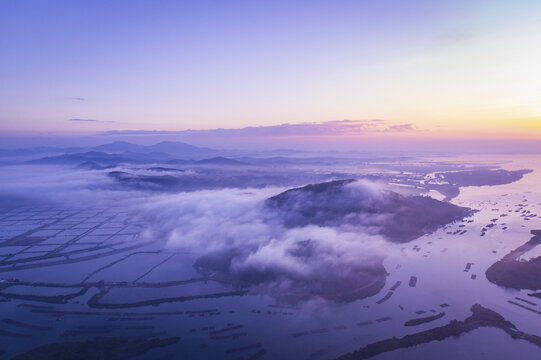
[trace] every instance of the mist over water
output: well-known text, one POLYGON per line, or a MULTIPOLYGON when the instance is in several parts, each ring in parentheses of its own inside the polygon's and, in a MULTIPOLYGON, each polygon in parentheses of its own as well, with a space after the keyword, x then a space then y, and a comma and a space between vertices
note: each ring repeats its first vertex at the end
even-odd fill
POLYGON ((177 359, 269 360, 454 359, 541 360, 541 130, 540 121, 541 1, 450 1, 418 0, 353 1, 84 1, 52 0, 0 2, 0 331, 0 360, 177 359))
MULTIPOLYGON (((3 214, 0 253, 0 275, 7 281, 0 293, 10 308, 42 311, 35 324, 46 323, 49 310, 75 321, 75 327, 61 325, 47 342, 60 344, 66 336, 97 341, 88 328, 99 329, 107 336, 134 339, 137 327, 149 327, 136 318, 148 313, 159 337, 179 344, 151 348, 142 356, 149 359, 170 347, 175 353, 212 358, 237 347, 231 342, 238 338, 263 358, 299 358, 321 350, 309 344, 313 336, 331 342, 328 358, 336 357, 373 342, 420 331, 403 326, 404 321, 429 317, 433 309, 439 317, 422 325, 425 329, 469 317, 469 307, 478 302, 493 309, 494 301, 485 302, 479 293, 501 298, 502 294, 457 283, 456 276, 464 274, 463 264, 469 262, 476 282, 490 284, 478 267, 488 267, 494 262, 485 253, 496 257, 506 251, 490 252, 491 246, 459 251, 479 244, 477 238, 497 243, 502 229, 528 230, 504 221, 520 214, 535 222, 530 213, 514 213, 513 202, 497 189, 527 181, 533 175, 518 164, 502 168, 490 161, 435 161, 419 158, 404 160, 357 160, 337 154, 334 159, 272 159, 288 165, 269 166, 269 160, 222 159, 200 162, 168 162, 104 164, 11 164, 0 175, 3 214), (111 319, 119 314, 139 324, 120 330, 98 320, 90 322, 73 312, 83 305, 89 313, 105 311, 111 319), (257 317, 266 316, 276 331, 283 332, 282 347, 258 325, 257 317), (196 341, 213 341, 206 356, 200 348, 183 348, 176 335, 196 341), (490 194, 473 201, 462 197, 463 191, 474 188, 497 192, 499 201, 490 194), (188 326, 170 324, 159 317, 161 312, 187 317, 188 326), (434 295, 451 290, 471 292, 467 300, 434 295), (367 337, 363 342, 353 340, 359 330, 367 337), (302 343, 306 350, 301 356, 296 345, 302 343), (52 303, 53 309, 36 307, 52 303), (207 328, 207 333, 192 330, 207 328), (427 196, 439 194, 439 200, 427 196)), ((37 338, 28 345, 21 343, 8 351, 22 353, 43 344, 37 338)), ((21 311, 15 320, 31 326, 33 320, 21 311)), ((516 326, 535 334, 527 322, 518 317, 516 326)), ((156 337, 149 332, 144 339, 156 337)))

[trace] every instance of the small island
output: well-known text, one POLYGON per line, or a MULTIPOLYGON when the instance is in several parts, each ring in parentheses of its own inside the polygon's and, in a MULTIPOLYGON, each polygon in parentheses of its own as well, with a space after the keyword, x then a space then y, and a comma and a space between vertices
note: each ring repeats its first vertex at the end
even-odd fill
POLYGON ((120 360, 132 358, 141 355, 154 348, 163 347, 177 343, 181 339, 178 337, 173 337, 164 339, 137 339, 119 338, 99 340, 91 340, 80 342, 69 342, 48 344, 38 347, 27 352, 13 357, 13 360, 47 359, 62 360, 112 359, 120 360))
POLYGON ((459 336, 463 334, 482 327, 493 327, 501 329, 515 339, 522 339, 541 347, 541 337, 534 335, 528 334, 518 330, 514 324, 504 319, 501 315, 496 312, 475 303, 471 309, 472 315, 462 321, 452 320, 446 325, 438 327, 412 334, 399 338, 394 337, 369 344, 351 353, 345 354, 337 358, 339 360, 352 360, 367 359, 386 352, 403 349, 433 341, 440 341, 453 336, 459 336))
POLYGON ((404 323, 405 326, 415 326, 434 321, 441 318, 445 316, 445 312, 441 312, 439 313, 434 315, 430 315, 430 316, 412 319, 409 320, 404 323))
POLYGON ((538 230, 531 230, 533 236, 529 241, 512 251, 487 269, 486 276, 489 281, 500 286, 516 289, 524 289, 537 290, 541 289, 541 257, 530 259, 529 261, 519 260, 522 255, 533 249, 541 243, 541 237, 538 230))

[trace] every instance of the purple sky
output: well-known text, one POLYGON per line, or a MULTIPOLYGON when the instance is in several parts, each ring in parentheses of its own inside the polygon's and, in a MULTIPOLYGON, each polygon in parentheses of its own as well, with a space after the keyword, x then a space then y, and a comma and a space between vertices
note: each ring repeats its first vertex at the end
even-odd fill
MULTIPOLYGON (((411 143, 423 138, 456 139, 541 138, 541 94, 539 69, 541 30, 541 3, 537 1, 445 1, 423 0, 339 1, 91 1, 3 1, 0 7, 0 79, 0 135, 6 147, 33 141, 87 137, 100 138, 112 131, 168 131, 167 136, 180 132, 182 140, 190 142, 185 130, 236 129, 251 128, 269 132, 268 136, 279 146, 274 132, 283 124, 289 124, 288 129, 311 131, 327 129, 331 121, 384 119, 398 131, 379 132, 379 139, 394 142, 393 132, 407 133, 411 143)), ((214 140, 226 145, 237 132, 210 132, 214 140)), ((202 142, 203 132, 193 133, 195 142, 202 142)), ((366 136, 354 128, 351 135, 366 136)))

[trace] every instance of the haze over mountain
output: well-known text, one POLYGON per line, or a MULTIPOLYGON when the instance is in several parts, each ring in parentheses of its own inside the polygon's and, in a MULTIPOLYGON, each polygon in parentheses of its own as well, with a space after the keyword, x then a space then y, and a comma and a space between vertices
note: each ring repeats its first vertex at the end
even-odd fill
POLYGON ((39 154, 53 154, 62 153, 69 154, 89 152, 93 151, 95 152, 116 153, 114 154, 125 153, 147 154, 156 153, 162 153, 177 156, 195 157, 204 156, 209 156, 218 153, 218 150, 202 147, 194 146, 186 143, 175 141, 164 141, 151 145, 141 145, 124 141, 115 141, 117 142, 107 143, 102 145, 90 147, 41 147, 13 149, 0 149, 0 156, 27 156, 39 154))
POLYGON ((213 154, 217 152, 217 150, 201 147, 194 146, 186 143, 175 141, 163 141, 153 145, 140 145, 122 141, 119 141, 108 144, 101 145, 93 148, 94 150, 99 151, 118 153, 129 152, 146 154, 156 152, 179 156, 196 156, 213 154))
POLYGON ((339 180, 291 189, 264 200, 262 215, 266 222, 279 230, 280 224, 285 227, 283 234, 275 233, 273 237, 257 243, 238 244, 205 254, 195 261, 194 267, 205 276, 229 282, 238 287, 271 294, 279 298, 297 301, 315 296, 337 301, 351 301, 376 294, 384 286, 386 271, 382 264, 383 257, 374 255, 371 249, 381 241, 381 236, 393 242, 404 243, 436 230, 443 226, 471 215, 473 210, 422 196, 405 196, 388 190, 380 184, 366 181, 339 180), (347 251, 356 254, 355 259, 348 256, 347 251), (347 234, 359 234, 352 237, 347 234))
POLYGON ((276 219, 289 228, 309 225, 341 227, 349 227, 367 229, 371 233, 382 235, 394 242, 407 242, 436 230, 440 227, 473 214, 471 209, 444 202, 425 196, 404 196, 396 192, 388 190, 381 185, 363 181, 349 179, 305 186, 300 188, 292 189, 268 199, 265 204, 269 210, 276 214, 276 219))
POLYGON ((541 0, 372 0, 298 1, 0 0, 0 359, 75 360, 83 359, 198 360, 420 360, 541 360, 541 13, 541 0))

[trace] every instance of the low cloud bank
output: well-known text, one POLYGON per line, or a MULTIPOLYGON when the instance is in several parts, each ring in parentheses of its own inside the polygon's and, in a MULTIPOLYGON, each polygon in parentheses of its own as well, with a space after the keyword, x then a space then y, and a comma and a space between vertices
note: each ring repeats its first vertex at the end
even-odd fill
POLYGON ((376 294, 385 284, 385 270, 381 263, 385 253, 390 252, 392 247, 380 236, 368 234, 361 231, 346 231, 338 228, 309 225, 295 228, 288 228, 275 222, 264 201, 281 190, 268 188, 251 192, 227 190, 205 191, 168 196, 144 208, 145 223, 154 224, 147 236, 154 237, 158 234, 167 238, 168 246, 192 251, 199 256, 194 266, 201 274, 256 292, 272 294, 277 297, 292 300, 306 299, 316 296, 339 301, 348 301, 376 294))
POLYGON ((134 191, 115 191, 112 186, 113 182, 104 171, 92 171, 33 166, 9 168, 14 172, 5 172, 0 177, 3 186, 0 197, 15 199, 14 205, 21 205, 22 199, 72 208, 103 207, 119 206, 134 213, 134 221, 147 229, 140 235, 155 242, 165 242, 168 247, 187 251, 193 254, 195 269, 203 275, 258 293, 264 293, 289 301, 305 300, 316 297, 337 301, 351 301, 376 294, 384 287, 386 272, 382 264, 383 259, 398 248, 390 240, 395 241, 395 231, 403 232, 414 224, 415 231, 408 232, 410 238, 434 230, 439 225, 455 220, 459 214, 466 214, 468 210, 427 198, 400 195, 377 183, 364 181, 337 181, 288 190, 277 187, 241 190, 237 189, 208 190, 174 194, 134 191), (421 226, 411 216, 435 220, 431 227, 421 226))
POLYGON ((337 301, 350 301, 376 294, 385 284, 385 270, 382 264, 383 258, 397 248, 387 240, 399 242, 408 241, 469 214, 470 210, 424 197, 404 196, 386 189, 383 185, 362 181, 345 180, 313 185, 280 193, 280 189, 266 189, 249 192, 226 190, 198 192, 164 197, 147 208, 144 214, 154 214, 145 221, 154 225, 168 241, 168 246, 190 250, 200 255, 193 266, 203 275, 257 292, 267 293, 286 300, 300 300, 316 296, 337 301), (419 221, 416 217, 426 218, 419 221))

